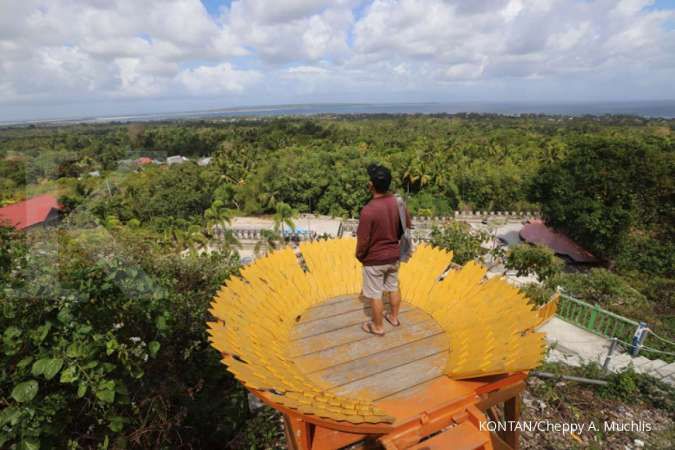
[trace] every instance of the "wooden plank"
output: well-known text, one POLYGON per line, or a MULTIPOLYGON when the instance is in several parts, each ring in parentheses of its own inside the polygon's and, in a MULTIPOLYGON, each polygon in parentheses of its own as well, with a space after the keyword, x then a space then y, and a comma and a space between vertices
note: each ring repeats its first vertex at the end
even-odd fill
POLYGON ((388 370, 366 378, 328 390, 337 395, 352 396, 373 401, 383 398, 440 376, 443 372, 448 356, 447 352, 442 352, 389 370, 388 370))
POLYGON ((443 450, 447 449, 466 450, 483 449, 485 445, 490 441, 490 435, 489 431, 481 431, 468 421, 465 421, 451 428, 445 430, 431 438, 409 448, 411 450, 443 450))
POLYGON ((433 336, 361 358, 353 360, 343 364, 325 369, 312 375, 312 377, 318 376, 324 381, 335 387, 351 383, 424 358, 441 353, 445 354, 447 361, 447 353, 449 346, 448 336, 443 332, 433 336))
POLYGON ((330 429, 319 426, 316 426, 314 432, 312 439, 312 450, 331 450, 346 447, 356 442, 364 440, 368 436, 363 434, 349 433, 330 429))
POLYGON ((485 384, 480 382, 451 380, 443 375, 431 380, 392 394, 377 401, 375 405, 390 415, 397 418, 397 423, 405 423, 414 418, 422 411, 434 411, 441 407, 447 407, 454 408, 454 405, 460 406, 469 399, 473 403, 476 388, 485 384))
MULTIPOLYGON (((504 416, 506 421, 519 421, 521 414, 521 408, 520 395, 516 395, 516 396, 508 400, 504 404, 504 416)), ((510 446, 515 450, 519 450, 519 439, 520 435, 517 429, 508 430, 508 429, 501 433, 500 437, 510 446)))
MULTIPOLYGON (((364 301, 357 296, 353 296, 349 301, 343 301, 328 303, 322 303, 311 308, 310 308, 302 314, 299 323, 303 323, 314 320, 317 320, 341 314, 366 308, 370 308, 370 302, 364 301)), ((389 308, 389 302, 386 298, 384 302, 386 308, 389 308)), ((402 305, 406 305, 404 301, 402 305)))
POLYGON ((348 295, 340 296, 328 299, 318 305, 314 306, 314 308, 316 308, 337 304, 343 302, 349 301, 357 297, 358 294, 352 294, 348 295))
POLYGON ((396 347, 442 333, 437 323, 432 320, 428 320, 415 324, 405 324, 388 332, 383 338, 369 340, 367 344, 361 341, 352 342, 301 356, 294 360, 301 371, 308 373, 314 372, 341 364, 396 347))
POLYGON ((322 303, 306 310, 301 317, 300 323, 304 323, 312 320, 316 320, 337 315, 356 310, 362 309, 366 306, 356 295, 347 301, 343 301, 332 303, 322 303))
MULTIPOLYGON (((368 339, 384 339, 381 337, 375 336, 365 333, 361 328, 361 322, 351 326, 301 339, 290 342, 289 353, 289 357, 293 358, 327 349, 333 347, 357 341, 364 341, 368 339)), ((427 314, 418 309, 412 309, 401 314, 400 317, 402 327, 409 326, 422 322, 432 320, 427 314)), ((385 333, 391 332, 394 328, 385 321, 385 333)), ((365 341, 363 345, 368 345, 365 341)))
MULTIPOLYGON (((314 320, 306 322, 301 322, 296 324, 292 332, 291 339, 300 339, 335 330, 347 327, 355 324, 359 324, 370 319, 371 307, 361 307, 354 311, 348 312, 319 320, 314 320)), ((401 313, 411 309, 411 306, 407 304, 401 304, 401 313)))

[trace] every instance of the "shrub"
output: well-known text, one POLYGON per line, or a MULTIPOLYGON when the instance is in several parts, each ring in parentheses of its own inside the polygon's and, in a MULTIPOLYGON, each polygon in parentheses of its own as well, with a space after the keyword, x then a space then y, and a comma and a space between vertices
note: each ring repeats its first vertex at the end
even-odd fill
POLYGON ((570 295, 593 304, 597 304, 612 311, 627 317, 654 323, 655 319, 651 305, 644 296, 620 276, 605 269, 595 268, 586 273, 567 273, 552 277, 546 282, 550 286, 560 286, 570 295))
POLYGON ((564 265, 561 259, 557 258, 553 252, 546 246, 522 244, 514 247, 510 250, 507 256, 505 266, 507 269, 516 270, 518 276, 526 276, 532 274, 536 274, 541 281, 559 273, 564 265))
POLYGON ((116 448, 181 447, 185 441, 196 447, 209 447, 230 439, 246 414, 244 391, 220 365, 218 354, 208 346, 204 325, 209 301, 218 285, 238 267, 230 253, 183 257, 159 254, 154 246, 142 245, 120 234, 114 242, 95 231, 70 234, 64 230, 51 230, 50 240, 39 235, 30 248, 15 239, 10 242, 12 276, 2 282, 0 388, 5 395, 0 403, 0 448, 116 448), (58 253, 48 247, 52 243, 57 244, 58 253))
POLYGON ((675 412, 675 391, 667 384, 648 375, 639 374, 630 368, 618 373, 612 373, 606 376, 609 385, 603 386, 600 390, 600 394, 606 397, 613 398, 623 401, 634 401, 636 397, 640 398, 648 403, 653 407, 665 410, 672 414, 675 412))
POLYGON ((542 305, 549 301, 555 290, 544 285, 537 283, 528 283, 521 287, 521 291, 529 298, 533 300, 536 305, 542 305))
POLYGON ((433 227, 431 234, 431 244, 453 252, 453 262, 459 264, 463 264, 484 254, 488 251, 481 246, 482 242, 486 241, 489 237, 489 233, 482 231, 472 232, 467 224, 459 222, 452 222, 443 227, 433 227))
POLYGON ((623 243, 616 259, 616 269, 622 272, 636 271, 653 275, 667 277, 673 277, 675 274, 675 244, 665 236, 663 239, 657 240, 643 232, 633 231, 623 243))

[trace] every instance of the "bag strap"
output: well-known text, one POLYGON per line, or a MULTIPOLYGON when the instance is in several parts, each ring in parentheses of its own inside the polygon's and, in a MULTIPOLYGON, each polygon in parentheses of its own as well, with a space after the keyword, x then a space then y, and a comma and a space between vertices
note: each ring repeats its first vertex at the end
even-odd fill
POLYGON ((400 196, 397 195, 396 197, 399 214, 400 224, 401 222, 402 235, 404 235, 406 230, 407 230, 407 221, 405 215, 405 204, 403 200, 400 196))

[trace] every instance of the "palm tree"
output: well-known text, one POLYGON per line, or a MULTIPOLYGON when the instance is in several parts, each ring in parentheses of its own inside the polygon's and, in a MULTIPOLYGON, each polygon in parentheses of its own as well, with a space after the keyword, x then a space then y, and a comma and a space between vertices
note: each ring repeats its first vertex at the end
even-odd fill
POLYGON ((276 190, 271 192, 264 192, 259 194, 258 199, 264 208, 270 208, 277 204, 277 197, 280 191, 276 190))
POLYGON ((424 187, 431 179, 429 175, 425 173, 424 166, 421 160, 417 156, 414 159, 410 161, 403 175, 403 180, 407 187, 407 191, 409 194, 412 186, 419 188, 424 187))
POLYGON ((279 238, 280 237, 276 231, 264 229, 259 231, 261 237, 256 244, 254 248, 254 252, 256 256, 259 256, 264 245, 265 250, 264 254, 266 255, 270 249, 272 250, 276 249, 279 238))
POLYGON ((545 143, 543 150, 540 157, 541 162, 548 164, 553 164, 563 159, 567 152, 567 148, 565 143, 558 138, 554 138, 545 143))
POLYGON ((229 224, 231 220, 230 214, 228 210, 224 208, 224 204, 221 200, 217 199, 212 202, 212 203, 210 208, 206 209, 204 213, 204 217, 206 220, 209 227, 220 224, 225 223, 229 224))
POLYGON ((225 228, 225 224, 231 224, 231 212, 224 208, 224 204, 221 200, 217 199, 212 202, 211 207, 204 212, 204 218, 206 222, 206 229, 204 234, 209 238, 213 238, 213 230, 218 234, 222 233, 222 238, 219 242, 221 249, 228 250, 234 247, 240 248, 241 244, 232 231, 232 230, 225 228))
POLYGON ((284 225, 287 225, 291 230, 295 230, 295 225, 292 219, 297 216, 297 211, 295 210, 289 205, 283 202, 276 202, 276 212, 274 216, 274 229, 276 233, 280 233, 283 239, 284 225))
POLYGON ((189 246, 189 234, 180 228, 176 227, 172 227, 170 234, 171 240, 173 241, 176 254, 180 254, 186 246, 189 246))

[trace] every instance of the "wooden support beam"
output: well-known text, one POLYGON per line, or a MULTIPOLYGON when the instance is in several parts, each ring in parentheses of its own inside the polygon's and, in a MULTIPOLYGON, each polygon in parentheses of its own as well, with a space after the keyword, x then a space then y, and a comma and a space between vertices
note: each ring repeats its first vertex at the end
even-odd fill
POLYGON ((300 415, 292 414, 284 414, 285 433, 289 450, 312 450, 312 434, 314 426, 311 424, 303 420, 300 415))
MULTIPOLYGON (((520 395, 519 395, 507 400, 504 404, 504 415, 505 421, 519 421, 521 414, 521 400, 520 395)), ((519 439, 520 435, 519 431, 515 429, 504 431, 502 437, 507 444, 514 450, 519 450, 519 439)))

